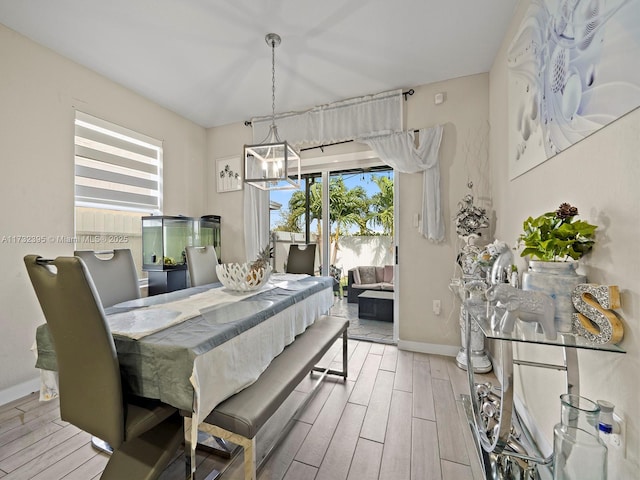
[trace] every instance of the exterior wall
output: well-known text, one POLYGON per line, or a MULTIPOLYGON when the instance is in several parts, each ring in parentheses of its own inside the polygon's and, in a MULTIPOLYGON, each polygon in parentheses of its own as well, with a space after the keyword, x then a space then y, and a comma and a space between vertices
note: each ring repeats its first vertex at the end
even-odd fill
MULTIPOLYGON (((519 7, 490 72, 491 166, 491 182, 497 220, 497 237, 513 245, 521 230, 524 219, 556 208, 562 201, 578 206, 581 218, 599 226, 594 250, 580 262, 589 282, 620 286, 622 306, 618 311, 623 318, 625 333, 621 346, 628 352, 624 355, 580 350, 578 354, 580 371, 581 395, 593 400, 601 399, 611 401, 626 420, 627 443, 626 460, 618 451, 609 449, 609 478, 624 479, 637 478, 640 461, 640 389, 638 379, 640 364, 640 283, 638 279, 640 260, 636 250, 640 236, 640 218, 637 211, 640 200, 640 163, 637 158, 640 147, 640 108, 634 111, 517 178, 509 181, 507 157, 507 137, 508 119, 506 50, 529 4, 524 0, 519 7)), ((540 443, 551 443, 553 425, 559 421, 560 404, 558 396, 565 391, 564 375, 550 370, 522 367, 516 370, 516 391, 534 419, 539 431, 540 443)), ((562 362, 561 351, 557 348, 516 345, 514 349, 518 358, 548 362, 562 362)), ((520 269, 524 268, 524 261, 520 259, 520 269)))
POLYGON ((204 215, 204 169, 206 133, 204 129, 85 68, 70 61, 0 25, 0 63, 2 67, 0 78, 0 149, 3 174, 0 183, 0 203, 2 210, 0 225, 0 258, 3 268, 0 286, 0 404, 38 389, 38 373, 34 368, 34 357, 30 350, 34 340, 35 330, 44 320, 22 260, 24 255, 34 253, 50 257, 73 254, 73 243, 48 242, 35 244, 5 240, 12 236, 74 237, 74 117, 77 109, 163 141, 164 155, 164 211, 168 214, 204 215))
POLYGON ((348 236, 341 238, 337 256, 336 265, 342 269, 342 275, 346 278, 348 270, 354 267, 361 266, 373 265, 377 266, 392 265, 394 259, 392 238, 388 236, 348 236))

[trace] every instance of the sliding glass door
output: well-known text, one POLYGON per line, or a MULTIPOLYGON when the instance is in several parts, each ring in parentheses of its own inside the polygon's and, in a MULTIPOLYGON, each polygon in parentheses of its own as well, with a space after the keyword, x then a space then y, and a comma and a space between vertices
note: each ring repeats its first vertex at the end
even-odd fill
POLYGON ((288 245, 295 243, 316 243, 318 253, 318 273, 331 274, 338 277, 345 277, 348 269, 361 264, 381 266, 393 264, 394 232, 394 172, 386 166, 365 169, 355 169, 309 174, 304 177, 301 190, 291 191, 272 191, 270 197, 271 217, 270 221, 272 241, 274 245, 276 270, 282 271, 285 267, 288 245), (322 265, 328 265, 326 271, 320 272, 322 265), (328 181, 328 192, 323 188, 328 181), (328 218, 323 212, 329 212, 328 218), (322 251, 327 255, 325 260, 322 251))
POLYGON ((275 271, 282 272, 286 271, 286 265, 290 244, 317 244, 315 271, 320 274, 322 243, 322 213, 323 209, 322 196, 322 178, 320 174, 303 176, 300 190, 275 190, 270 192, 270 234, 272 246, 274 250, 273 264, 275 271))

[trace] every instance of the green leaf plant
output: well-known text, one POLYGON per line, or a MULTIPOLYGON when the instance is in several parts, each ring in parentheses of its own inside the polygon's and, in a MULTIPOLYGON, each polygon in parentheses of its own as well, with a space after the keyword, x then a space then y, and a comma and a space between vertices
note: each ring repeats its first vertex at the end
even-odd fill
POLYGON ((595 242, 595 231, 597 227, 585 221, 574 219, 578 214, 578 209, 567 203, 562 203, 557 211, 545 213, 535 218, 529 217, 523 223, 523 232, 518 239, 518 246, 525 245, 521 253, 521 257, 529 256, 533 259, 538 259, 544 261, 568 261, 569 259, 578 260, 592 249, 595 242))

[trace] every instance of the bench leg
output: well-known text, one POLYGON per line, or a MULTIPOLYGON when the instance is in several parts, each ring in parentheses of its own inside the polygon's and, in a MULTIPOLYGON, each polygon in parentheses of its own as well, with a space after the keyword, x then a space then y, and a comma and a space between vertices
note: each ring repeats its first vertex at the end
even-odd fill
POLYGON ((346 329, 343 333, 343 375, 342 375, 344 380, 346 381, 347 380, 348 368, 348 333, 346 329))
POLYGON ((319 367, 313 367, 311 372, 321 372, 325 374, 340 376, 346 381, 348 373, 348 334, 346 329, 343 334, 343 347, 342 354, 343 366, 341 371, 327 368, 319 367))
POLYGON ((244 451, 244 468, 245 480, 257 480, 256 446, 255 437, 251 439, 242 436, 228 431, 214 425, 203 423, 199 425, 199 431, 204 431, 214 436, 227 440, 243 447, 244 451))

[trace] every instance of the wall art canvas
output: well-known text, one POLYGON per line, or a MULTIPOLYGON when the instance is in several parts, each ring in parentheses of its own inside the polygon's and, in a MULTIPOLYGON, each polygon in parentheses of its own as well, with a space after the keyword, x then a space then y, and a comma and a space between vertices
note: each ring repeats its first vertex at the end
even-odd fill
POLYGON ((216 160, 216 172, 215 176, 217 184, 217 193, 236 191, 241 190, 243 184, 241 159, 239 156, 235 156, 216 160))
POLYGON ((509 176, 513 179, 640 106, 640 0, 532 0, 507 53, 509 92, 509 176))

